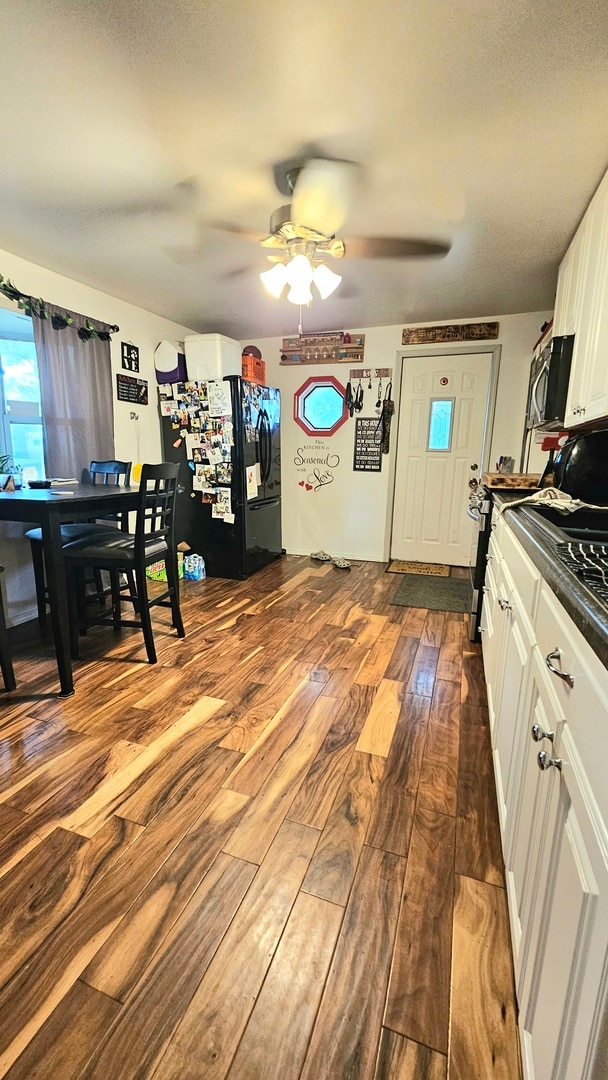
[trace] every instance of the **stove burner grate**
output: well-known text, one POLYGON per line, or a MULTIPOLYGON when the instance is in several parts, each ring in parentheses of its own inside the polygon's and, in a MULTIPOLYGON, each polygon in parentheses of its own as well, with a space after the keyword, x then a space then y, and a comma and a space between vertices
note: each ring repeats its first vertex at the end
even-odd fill
POLYGON ((556 544, 556 551, 562 562, 575 573, 604 600, 608 600, 608 544, 585 542, 570 541, 556 544))

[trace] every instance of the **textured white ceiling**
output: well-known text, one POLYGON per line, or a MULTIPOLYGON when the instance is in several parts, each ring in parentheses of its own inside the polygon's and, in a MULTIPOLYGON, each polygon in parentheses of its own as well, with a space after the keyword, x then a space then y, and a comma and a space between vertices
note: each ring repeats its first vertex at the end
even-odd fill
POLYGON ((355 261, 332 264, 345 278, 337 294, 305 311, 305 330, 375 325, 546 309, 553 304, 557 265, 608 162, 608 4, 586 0, 400 0, 309 0, 304 5, 265 0, 15 0, 4 12, 0 52, 4 104, 0 121, 0 247, 197 329, 250 337, 295 332, 298 309, 265 295, 256 274, 268 265, 258 245, 209 226, 223 220, 263 232, 273 210, 285 200, 274 187, 273 166, 313 143, 327 155, 352 159, 361 164, 356 200, 344 234, 450 237, 454 248, 440 261, 355 261), (179 210, 170 202, 174 184, 195 179, 198 193, 179 210), (197 260, 178 265, 168 248, 200 246, 197 260))

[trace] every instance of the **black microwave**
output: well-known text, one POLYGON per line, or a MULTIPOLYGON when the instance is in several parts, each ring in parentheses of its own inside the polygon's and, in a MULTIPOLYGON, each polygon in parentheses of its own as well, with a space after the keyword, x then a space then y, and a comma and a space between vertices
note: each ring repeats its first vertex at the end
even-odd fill
POLYGON ((532 361, 530 375, 526 421, 526 429, 537 428, 548 431, 561 429, 564 423, 570 376, 574 339, 574 335, 554 336, 532 361))

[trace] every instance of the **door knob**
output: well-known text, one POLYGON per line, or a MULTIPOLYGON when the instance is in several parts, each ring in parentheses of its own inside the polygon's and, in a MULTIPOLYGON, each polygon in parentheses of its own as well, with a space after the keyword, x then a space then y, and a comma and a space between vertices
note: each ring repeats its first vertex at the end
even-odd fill
POLYGON ((539 751, 537 758, 538 767, 544 772, 550 768, 554 767, 561 771, 562 767, 562 758, 553 758, 550 754, 545 751, 539 751))
POLYGON ((535 723, 532 727, 531 734, 532 739, 536 742, 542 742, 545 738, 553 742, 554 738, 554 731, 545 731, 539 724, 535 723))

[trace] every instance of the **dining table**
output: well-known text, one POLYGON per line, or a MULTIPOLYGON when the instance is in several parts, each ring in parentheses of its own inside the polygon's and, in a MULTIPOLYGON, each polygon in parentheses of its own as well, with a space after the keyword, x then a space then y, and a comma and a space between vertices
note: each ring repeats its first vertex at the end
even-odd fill
POLYGON ((51 622, 60 686, 59 697, 67 697, 75 693, 71 657, 66 573, 62 551, 61 523, 100 519, 114 514, 136 510, 139 492, 139 488, 77 483, 33 489, 25 487, 19 490, 0 492, 0 520, 41 525, 42 539, 51 622))

